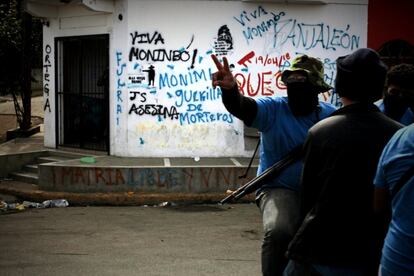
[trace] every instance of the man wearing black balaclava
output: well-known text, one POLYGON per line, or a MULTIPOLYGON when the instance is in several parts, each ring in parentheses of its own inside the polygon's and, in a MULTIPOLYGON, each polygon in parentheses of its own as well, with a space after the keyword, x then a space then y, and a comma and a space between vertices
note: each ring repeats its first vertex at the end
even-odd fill
MULTIPOLYGON (((318 121, 328 116, 336 109, 332 105, 318 101, 318 93, 327 91, 331 88, 323 81, 323 65, 319 60, 305 55, 300 56, 293 60, 290 68, 282 73, 282 81, 287 85, 287 97, 266 97, 255 99, 241 95, 234 77, 231 72, 227 59, 223 57, 223 65, 214 54, 212 57, 218 70, 212 77, 213 87, 219 86, 222 90, 222 100, 227 110, 242 121, 248 126, 256 128, 260 131, 260 162, 257 174, 260 174, 285 156, 295 148, 303 143, 308 129, 318 121)), ((300 160, 287 168, 277 177, 263 185, 256 193, 256 201, 262 213, 264 236, 262 246, 262 273, 266 276, 281 275, 286 265, 287 260, 284 254, 291 239, 299 223, 299 185, 302 166, 300 160)))
POLYGON ((391 118, 405 125, 408 125, 414 122, 414 107, 410 98, 414 93, 414 65, 408 64, 402 64, 392 67, 387 74, 387 88, 384 94, 384 97, 382 101, 378 101, 377 104, 381 111, 391 118))

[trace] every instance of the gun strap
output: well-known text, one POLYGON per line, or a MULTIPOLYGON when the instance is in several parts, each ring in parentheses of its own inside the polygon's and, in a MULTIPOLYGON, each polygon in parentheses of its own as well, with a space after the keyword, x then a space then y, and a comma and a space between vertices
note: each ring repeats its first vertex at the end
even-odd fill
POLYGON ((302 157, 303 153, 302 145, 300 145, 291 150, 290 152, 281 159, 275 163, 270 167, 263 172, 258 176, 256 177, 260 177, 262 176, 268 178, 272 178, 279 174, 289 166, 293 163, 297 161, 302 157))
MULTIPOLYGON (((300 145, 291 150, 288 154, 268 168, 249 182, 245 184, 243 195, 250 193, 259 188, 269 180, 274 178, 278 175, 284 170, 292 164, 297 161, 303 156, 303 152, 302 145, 300 145)), ((236 196, 237 199, 241 197, 236 196)))
POLYGON ((267 169, 259 175, 249 181, 241 187, 220 201, 220 204, 224 204, 230 201, 236 201, 246 195, 256 190, 262 186, 266 181, 275 177, 283 171, 287 167, 301 158, 303 154, 302 145, 301 145, 290 151, 287 155, 267 169))
POLYGON ((244 178, 246 178, 250 169, 255 156, 256 156, 256 154, 260 144, 260 138, 259 136, 258 142, 256 146, 255 150, 251 158, 247 168, 244 174, 240 176, 239 175, 239 179, 244 178))

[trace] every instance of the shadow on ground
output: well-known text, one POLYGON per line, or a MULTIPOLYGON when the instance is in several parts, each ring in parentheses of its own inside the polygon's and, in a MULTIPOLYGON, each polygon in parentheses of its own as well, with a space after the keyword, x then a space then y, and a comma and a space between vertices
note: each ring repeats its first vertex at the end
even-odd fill
MULTIPOLYGON (((0 114, 0 143, 2 143, 6 142, 6 134, 8 130, 10 130, 18 128, 18 125, 16 115, 6 114, 0 114)), ((32 117, 32 125, 35 126, 43 123, 43 118, 37 117, 32 117)))
POLYGON ((226 210, 233 208, 229 206, 224 206, 198 205, 189 205, 185 204, 183 205, 171 206, 166 209, 173 211, 190 213, 203 212, 217 212, 228 211, 226 210))

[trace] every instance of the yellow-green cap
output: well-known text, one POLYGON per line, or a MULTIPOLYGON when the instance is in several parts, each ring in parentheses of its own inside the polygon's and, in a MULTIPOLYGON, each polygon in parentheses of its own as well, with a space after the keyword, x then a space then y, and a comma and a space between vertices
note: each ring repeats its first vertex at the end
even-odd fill
POLYGON ((306 55, 302 55, 297 57, 292 61, 291 66, 282 73, 282 80, 286 85, 286 80, 292 72, 296 72, 298 71, 305 72, 311 84, 317 88, 319 92, 324 92, 329 90, 333 88, 324 81, 324 68, 322 62, 315 58, 306 55))

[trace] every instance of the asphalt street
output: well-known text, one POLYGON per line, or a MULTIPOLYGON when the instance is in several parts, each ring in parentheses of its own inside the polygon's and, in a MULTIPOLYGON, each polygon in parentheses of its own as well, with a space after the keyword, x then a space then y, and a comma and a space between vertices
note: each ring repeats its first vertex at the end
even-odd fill
POLYGON ((77 207, 34 209, 0 215, 0 275, 143 275, 147 276, 158 275, 184 275, 189 276, 210 275, 260 275, 260 251, 262 230, 259 209, 253 204, 235 204, 222 206, 214 205, 194 205, 161 207, 157 206, 123 207, 77 207))

